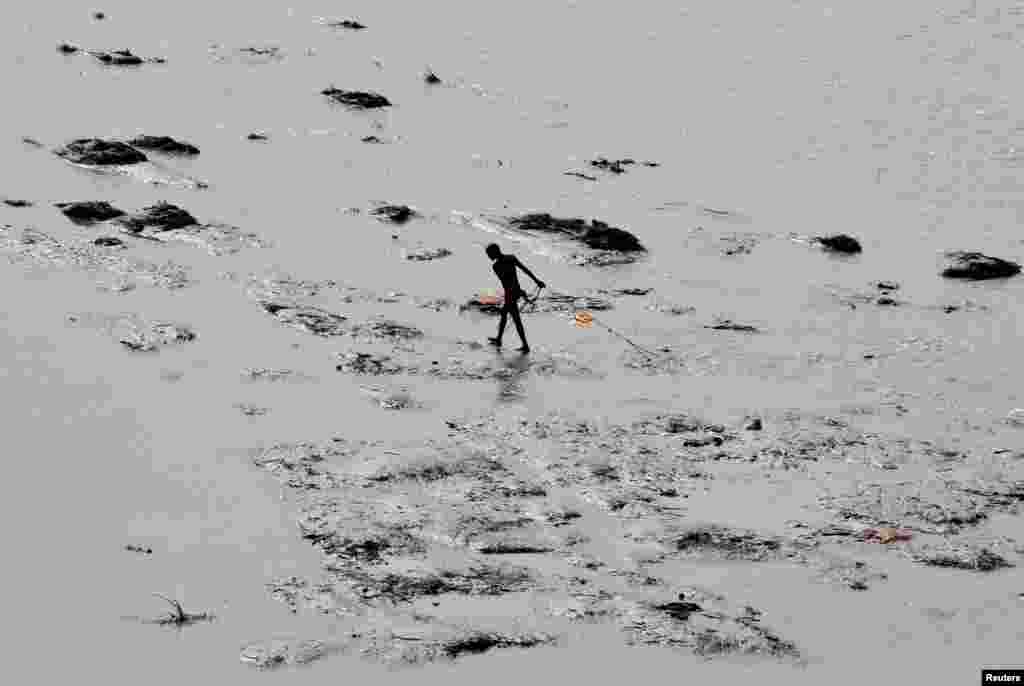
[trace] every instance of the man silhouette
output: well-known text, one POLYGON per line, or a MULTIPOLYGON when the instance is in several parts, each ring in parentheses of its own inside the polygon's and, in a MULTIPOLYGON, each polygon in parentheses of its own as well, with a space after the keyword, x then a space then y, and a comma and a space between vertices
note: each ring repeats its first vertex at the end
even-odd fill
POLYGON ((507 317, 511 315, 522 345, 518 350, 524 353, 530 353, 530 348, 527 342, 518 305, 519 299, 527 297, 518 283, 517 268, 523 271, 542 289, 545 285, 533 273, 514 256, 509 254, 503 254, 497 244, 492 243, 487 246, 485 252, 493 262, 493 270, 499 279, 504 290, 504 303, 501 313, 497 336, 488 339, 491 344, 501 348, 503 335, 507 322, 507 317))

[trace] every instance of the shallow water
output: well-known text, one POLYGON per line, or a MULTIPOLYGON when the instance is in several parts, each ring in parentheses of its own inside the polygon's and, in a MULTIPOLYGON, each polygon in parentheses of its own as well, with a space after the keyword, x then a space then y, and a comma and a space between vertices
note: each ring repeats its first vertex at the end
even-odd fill
MULTIPOLYGON (((865 427, 917 437, 976 455, 1024 448, 1024 433, 1000 421, 1023 401, 1016 361, 1024 279, 968 285, 938 278, 942 251, 966 248, 1021 261, 1019 147, 1024 123, 1016 77, 1023 8, 1012 2, 767 2, 739 9, 729 4, 485 3, 326 3, 105 3, 106 21, 93 22, 89 3, 20 5, 1 29, 5 88, 0 196, 35 201, 35 208, 0 207, 0 223, 66 237, 78 232, 51 203, 102 198, 130 211, 163 200, 182 205, 203 222, 227 222, 268 240, 273 246, 216 258, 191 245, 132 246, 132 254, 187 265, 196 284, 174 292, 142 286, 125 293, 99 292, 88 274, 3 264, 0 278, 8 296, 0 352, 4 372, 11 490, 4 519, 14 611, 8 621, 31 636, 23 663, 39 681, 67 680, 86 667, 112 681, 176 682, 196 676, 231 684, 257 678, 237 657, 243 644, 276 636, 324 637, 333 630, 326 618, 290 614, 262 588, 272 577, 316 572, 318 556, 296 534, 289 503, 277 483, 249 465, 248 450, 277 441, 424 436, 444 432, 443 418, 496 410, 514 417, 565 408, 622 422, 646 411, 698 411, 720 421, 792 410, 841 415, 865 427), (646 376, 618 364, 628 345, 599 327, 579 330, 568 316, 527 316, 528 333, 538 353, 565 352, 606 374, 600 381, 526 375, 513 390, 497 382, 411 382, 425 409, 390 415, 360 394, 359 381, 335 372, 332 355, 351 347, 346 339, 324 340, 275 324, 230 276, 275 269, 303 278, 461 301, 496 284, 481 251, 495 236, 452 218, 455 211, 481 216, 536 211, 599 218, 637 233, 651 255, 633 266, 581 268, 506 242, 554 291, 653 286, 652 296, 619 299, 600 319, 645 347, 672 346, 694 363, 689 376, 646 376), (175 171, 210 182, 208 191, 148 184, 137 178, 87 173, 21 141, 27 135, 51 147, 76 137, 127 137, 137 133, 169 135, 200 146, 198 159, 165 161, 175 171), (194 344, 133 357, 98 331, 66 325, 67 314, 128 313, 189 323, 200 335, 194 344), (165 611, 150 592, 173 594, 191 611, 213 610, 218 621, 177 632, 122 619, 165 611), (326 103, 318 91, 329 86, 380 91, 397 104, 383 113, 351 113, 326 103), (90 49, 129 49, 168 63, 116 70, 54 49, 63 40, 90 49), (791 237, 848 232, 864 243, 863 256, 837 259, 791 237), (409 203, 426 216, 394 230, 364 215, 374 202, 409 203), (882 279, 899 281, 901 308, 848 303, 882 279), (305 383, 246 383, 246 367, 296 369, 312 377, 305 383), (585 167, 597 155, 660 162, 615 176, 585 167), (403 249, 447 246, 455 254, 439 262, 406 262, 403 249), (739 233, 758 241, 749 255, 721 256, 721 239, 739 233), (248 46, 279 46, 283 58, 254 64, 231 51, 248 46), (717 315, 760 327, 757 336, 704 329, 717 315), (316 17, 356 18, 370 29, 345 33, 316 24, 316 17), (652 302, 696 307, 696 313, 673 316, 645 309, 652 302), (428 63, 446 82, 429 88, 419 78, 428 63), (244 417, 236 402, 269 408, 266 416, 244 417), (153 547, 152 556, 124 552, 127 542, 153 547), (942 311, 965 300, 988 310, 942 311), (378 146, 359 142, 370 133, 392 141, 378 146), (595 183, 562 174, 567 171, 594 173, 595 183), (245 140, 252 130, 269 134, 266 143, 245 140)), ((768 568, 696 569, 692 575, 749 597, 812 656, 808 668, 706 662, 650 649, 624 649, 609 629, 563 647, 502 654, 426 668, 425 675, 458 683, 570 673, 603 682, 650 670, 735 681, 746 673, 798 683, 891 681, 894 671, 939 683, 966 683, 984 665, 1013 663, 1019 639, 1021 572, 982 577, 892 563, 890 582, 867 594, 844 594, 768 568), (920 609, 934 605, 957 610, 937 628, 920 609)), ((805 498, 795 484, 718 487, 690 512, 741 526, 779 527, 805 498)), ((493 321, 390 304, 386 315, 426 330, 428 351, 445 356, 452 340, 490 336, 493 321)), ((337 657, 265 678, 318 684, 356 675, 403 682, 420 678, 337 657)), ((1018 516, 999 524, 1007 536, 1022 533, 1018 516)), ((366 317, 376 305, 349 308, 366 317)))

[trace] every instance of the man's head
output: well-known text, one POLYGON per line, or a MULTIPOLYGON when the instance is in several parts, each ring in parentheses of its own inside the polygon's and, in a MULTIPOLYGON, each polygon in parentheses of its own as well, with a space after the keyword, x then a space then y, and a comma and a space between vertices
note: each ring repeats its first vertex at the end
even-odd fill
POLYGON ((499 246, 495 243, 491 243, 486 247, 485 251, 490 259, 494 260, 500 257, 502 253, 499 246))

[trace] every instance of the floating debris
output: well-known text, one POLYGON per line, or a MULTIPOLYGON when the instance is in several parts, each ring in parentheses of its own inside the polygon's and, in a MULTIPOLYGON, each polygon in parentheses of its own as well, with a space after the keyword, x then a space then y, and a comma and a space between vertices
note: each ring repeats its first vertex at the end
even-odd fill
POLYGON ((140 135, 127 141, 128 144, 136 148, 144 150, 149 150, 169 155, 193 156, 201 154, 199 148, 187 142, 179 141, 167 136, 160 136, 140 135))
POLYGON ((408 206, 404 205, 382 205, 371 210, 370 214, 382 221, 399 225, 407 223, 410 219, 421 216, 417 212, 408 206))
POLYGON ((737 323, 728 319, 721 319, 710 325, 705 325, 704 328, 708 329, 717 330, 734 331, 748 333, 757 333, 761 331, 755 326, 737 323))
POLYGON ((151 623, 181 627, 197 623, 213 621, 214 617, 213 614, 207 612, 197 613, 191 613, 184 611, 181 605, 177 600, 173 600, 161 594, 154 593, 153 595, 164 600, 171 605, 172 610, 165 615, 151 621, 151 623))
POLYGON ((161 232, 198 225, 197 219, 180 207, 164 202, 159 202, 136 213, 120 218, 119 222, 127 232, 134 234, 140 234, 144 232, 161 232))
POLYGON ((306 665, 328 656, 339 649, 319 640, 289 640, 275 639, 250 644, 243 648, 240 654, 240 660, 260 670, 271 670, 289 666, 297 666, 306 665))
POLYGON ((70 202, 58 203, 54 206, 59 208, 64 215, 74 222, 86 224, 101 222, 124 216, 125 212, 104 201, 84 201, 80 202, 70 202))
POLYGON ((130 50, 124 49, 125 50, 103 51, 88 51, 91 56, 101 63, 110 66, 137 66, 145 63, 162 64, 167 61, 163 58, 143 58, 134 54, 130 50))
POLYGON ((406 255, 406 259, 412 261, 431 261, 447 257, 453 254, 451 250, 442 247, 433 249, 423 249, 410 252, 406 255))
POLYGON ((579 241, 596 250, 604 250, 620 252, 644 252, 645 248, 640 243, 636 236, 622 229, 607 224, 598 220, 593 220, 588 224, 584 219, 560 219, 546 213, 533 213, 511 218, 509 222, 516 229, 527 231, 562 234, 579 241))
POLYGON ((71 163, 96 166, 117 165, 130 165, 148 161, 146 155, 135 148, 125 143, 94 138, 90 139, 74 139, 54 152, 71 163))
POLYGON ((862 252, 862 248, 860 242, 854 237, 844 234, 835 234, 830 236, 818 237, 813 240, 826 249, 833 252, 845 254, 854 254, 862 252))
POLYGON ((946 253, 946 257, 951 262, 941 273, 942 277, 972 280, 982 280, 1013 277, 1021 272, 1021 265, 1011 261, 999 258, 988 256, 978 252, 966 252, 960 251, 946 253))
POLYGON ((123 547, 124 551, 131 552, 141 554, 149 555, 153 554, 153 549, 150 547, 145 547, 133 544, 128 544, 123 547))
POLYGON ((321 94, 328 97, 332 101, 353 109, 373 109, 387 107, 393 105, 387 98, 382 95, 371 92, 350 91, 339 89, 332 86, 321 91, 321 94))

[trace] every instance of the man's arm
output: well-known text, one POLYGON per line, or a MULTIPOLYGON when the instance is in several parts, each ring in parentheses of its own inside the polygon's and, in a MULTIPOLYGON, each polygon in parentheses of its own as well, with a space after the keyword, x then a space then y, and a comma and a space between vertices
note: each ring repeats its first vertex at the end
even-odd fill
POLYGON ((518 258, 514 258, 515 262, 515 265, 528 275, 537 285, 537 286, 542 288, 546 285, 534 275, 518 258))

